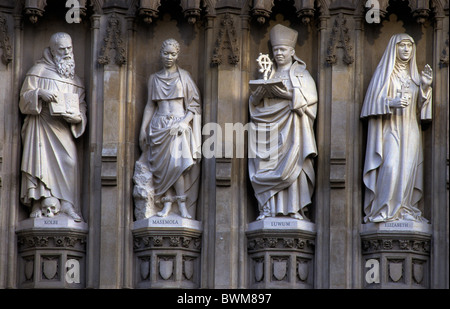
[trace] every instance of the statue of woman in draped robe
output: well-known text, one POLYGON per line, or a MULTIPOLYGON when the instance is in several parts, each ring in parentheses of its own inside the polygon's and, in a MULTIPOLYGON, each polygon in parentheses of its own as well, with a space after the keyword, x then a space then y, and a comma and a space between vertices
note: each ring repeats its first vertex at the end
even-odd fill
POLYGON ((185 218, 195 217, 195 211, 198 194, 201 151, 201 104, 199 91, 189 73, 179 67, 176 63, 180 49, 179 43, 173 39, 169 39, 163 42, 160 52, 160 56, 163 64, 162 70, 150 76, 148 83, 148 99, 145 109, 139 138, 140 146, 147 158, 149 167, 152 177, 152 188, 154 204, 163 206, 161 211, 157 212, 157 216, 166 217, 172 210, 173 203, 177 203, 180 215, 185 218))
POLYGON ((313 161, 317 151, 313 126, 317 110, 317 90, 314 80, 306 69, 306 64, 294 54, 298 35, 297 31, 281 25, 275 25, 270 32, 270 39, 276 66, 269 77, 270 80, 281 80, 282 84, 275 84, 268 88, 260 86, 253 91, 249 99, 249 107, 251 120, 256 130, 265 130, 269 127, 277 131, 278 142, 274 146, 270 137, 265 143, 258 140, 258 147, 254 158, 249 158, 249 176, 258 201, 259 213, 257 220, 261 220, 267 217, 288 216, 297 219, 308 219, 305 213, 306 208, 311 202, 311 198, 314 190, 315 176, 313 161), (267 153, 277 154, 268 160, 267 153))
POLYGON ((396 220, 408 220, 426 222, 418 208, 418 204, 422 196, 423 186, 423 163, 422 134, 419 120, 431 120, 432 96, 432 71, 430 66, 426 65, 423 71, 419 75, 416 62, 416 46, 412 37, 406 34, 395 34, 391 39, 376 69, 368 88, 362 108, 361 117, 368 119, 368 126, 367 147, 363 175, 363 179, 365 186, 365 198, 364 202, 365 222, 384 222, 396 220))

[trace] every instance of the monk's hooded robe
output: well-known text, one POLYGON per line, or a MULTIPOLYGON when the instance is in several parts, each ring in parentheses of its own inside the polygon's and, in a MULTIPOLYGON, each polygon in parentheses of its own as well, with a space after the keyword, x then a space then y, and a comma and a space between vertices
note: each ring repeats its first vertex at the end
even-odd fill
POLYGON ((68 202, 74 206, 74 210, 79 214, 79 206, 78 201, 79 185, 78 176, 79 168, 76 145, 74 139, 80 137, 84 132, 87 121, 86 114, 85 91, 80 79, 76 75, 73 79, 63 77, 58 74, 49 48, 46 48, 41 59, 36 62, 26 75, 20 94, 19 109, 25 116, 21 133, 23 145, 23 154, 21 166, 22 177, 20 199, 26 205, 31 205, 31 201, 52 196, 68 202), (38 95, 39 89, 43 89, 65 93, 73 93, 79 96, 79 105, 82 121, 76 124, 67 123, 61 116, 51 116, 48 104, 40 99, 38 95))

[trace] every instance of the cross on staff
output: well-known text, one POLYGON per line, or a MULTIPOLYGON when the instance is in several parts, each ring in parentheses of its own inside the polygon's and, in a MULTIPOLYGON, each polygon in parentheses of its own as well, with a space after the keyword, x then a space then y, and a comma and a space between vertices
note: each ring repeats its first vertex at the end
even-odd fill
POLYGON ((264 74, 263 79, 266 80, 268 79, 268 75, 269 73, 272 69, 273 62, 272 62, 267 54, 264 54, 260 53, 259 58, 258 56, 257 61, 259 65, 259 72, 263 73, 264 74))

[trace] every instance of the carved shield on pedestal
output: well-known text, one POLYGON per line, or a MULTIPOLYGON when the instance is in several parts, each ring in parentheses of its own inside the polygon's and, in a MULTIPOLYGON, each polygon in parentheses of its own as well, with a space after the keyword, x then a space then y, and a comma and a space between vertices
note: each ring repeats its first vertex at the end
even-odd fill
POLYGON ((34 261, 30 259, 25 261, 25 268, 24 266, 25 278, 27 280, 31 280, 33 278, 34 266, 34 261))
POLYGON ((264 274, 264 265, 263 260, 257 260, 254 265, 255 281, 258 282, 262 281, 264 274))
POLYGON ((147 258, 147 260, 141 260, 140 267, 140 271, 142 280, 146 280, 148 277, 150 273, 150 262, 147 258))
POLYGON ((159 262, 159 272, 162 278, 165 280, 169 279, 172 275, 173 271, 173 260, 169 259, 161 259, 159 262))
POLYGON ((297 272, 300 279, 301 280, 305 282, 308 276, 308 263, 304 261, 298 261, 297 264, 297 272))
POLYGON ((187 280, 191 280, 193 276, 194 270, 194 261, 191 259, 186 259, 183 261, 184 271, 184 276, 185 276, 187 280))
POLYGON ((56 275, 58 267, 58 261, 55 257, 55 259, 45 259, 43 262, 43 273, 46 279, 50 280, 54 278, 56 275))
POLYGON ((424 275, 424 267, 422 263, 414 263, 413 266, 413 275, 414 279, 417 283, 421 283, 423 279, 424 275))
POLYGON ((273 274, 275 278, 279 281, 283 280, 285 278, 287 271, 287 261, 285 260, 274 260, 273 263, 273 274))
POLYGON ((389 265, 389 275, 392 280, 392 281, 396 282, 400 280, 402 276, 403 270, 403 263, 401 262, 390 262, 389 265))

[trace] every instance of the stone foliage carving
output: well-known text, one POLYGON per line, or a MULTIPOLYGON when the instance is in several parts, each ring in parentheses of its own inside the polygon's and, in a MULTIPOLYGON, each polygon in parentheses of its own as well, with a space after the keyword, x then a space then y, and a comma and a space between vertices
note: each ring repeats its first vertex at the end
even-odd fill
POLYGON ((22 251, 30 249, 55 248, 81 249, 85 248, 86 242, 86 235, 77 235, 73 233, 68 232, 67 235, 57 234, 59 235, 50 235, 46 234, 38 235, 27 235, 25 234, 18 237, 19 250, 22 251))
POLYGON ((270 70, 267 81, 263 79, 250 81, 251 92, 249 103, 251 120, 256 132, 254 136, 265 136, 270 130, 270 138, 258 139, 255 154, 249 157, 249 169, 250 179, 258 201, 260 215, 257 220, 280 215, 285 216, 290 216, 297 219, 308 219, 305 214, 306 208, 311 202, 313 191, 315 174, 313 166, 313 160, 317 153, 316 145, 313 127, 317 109, 317 92, 314 80, 306 69, 306 64, 295 55, 295 47, 297 40, 297 31, 281 25, 277 25, 269 32, 276 66, 270 70))
POLYGON ((104 45, 101 49, 101 53, 98 59, 99 63, 104 65, 109 64, 111 60, 109 54, 111 50, 115 50, 115 63, 118 65, 123 65, 126 61, 126 52, 122 38, 120 18, 114 13, 108 18, 108 27, 106 31, 106 36, 104 39, 104 45))
POLYGON ((180 215, 185 218, 195 218, 195 211, 198 193, 201 152, 201 105, 199 92, 189 73, 179 67, 176 63, 180 49, 179 43, 171 38, 163 42, 160 53, 164 69, 150 76, 148 83, 148 100, 144 112, 139 140, 143 152, 136 165, 134 178, 135 184, 134 193, 136 208, 136 219, 141 219, 156 215, 163 217, 167 216, 172 210, 172 205, 177 203, 180 215), (156 210, 163 207, 161 211, 156 210))
POLYGON ((361 117, 368 118, 368 132, 366 158, 364 166, 363 179, 366 188, 364 206, 365 222, 384 222, 400 219, 427 222, 418 208, 418 204, 422 196, 423 186, 423 155, 421 131, 418 120, 431 120, 432 96, 431 84, 432 80, 432 70, 427 64, 420 75, 416 63, 416 46, 412 37, 406 34, 397 34, 391 38, 384 54, 370 82, 362 108, 361 117))
POLYGON ((260 250, 273 249, 295 249, 299 250, 303 252, 312 253, 314 252, 315 243, 314 240, 309 239, 295 238, 290 238, 268 237, 256 237, 249 240, 248 244, 248 248, 249 252, 252 252, 260 250))
POLYGON ((171 248, 190 249, 196 251, 200 251, 201 245, 201 237, 178 236, 160 235, 155 235, 151 236, 138 236, 134 237, 134 251, 145 250, 151 248, 171 248))
POLYGON ((399 250, 405 252, 419 253, 430 254, 430 240, 420 240, 397 238, 384 238, 382 239, 378 239, 362 240, 362 251, 366 254, 381 251, 392 251, 394 252, 399 250))
POLYGON ((449 40, 448 35, 445 41, 444 48, 441 53, 440 62, 444 65, 448 66, 449 62, 449 40))
POLYGON ((240 60, 236 29, 234 25, 233 18, 231 14, 226 13, 222 19, 216 44, 212 58, 212 63, 219 65, 223 63, 223 55, 225 50, 229 50, 230 54, 228 57, 228 62, 233 65, 237 64, 240 60))
POLYGON ((83 134, 87 123, 86 111, 85 92, 81 79, 75 75, 75 64, 71 37, 65 33, 55 33, 50 40, 50 46, 45 49, 42 58, 28 71, 21 89, 19 105, 20 110, 25 116, 22 132, 23 150, 21 169, 22 177, 20 198, 23 204, 30 206, 31 210, 30 217, 53 216, 57 215, 60 211, 77 221, 82 221, 79 206, 79 195, 78 174, 79 170, 75 140, 83 134))
POLYGON ((335 19, 330 37, 329 43, 327 51, 327 56, 326 61, 330 64, 335 64, 337 60, 336 53, 336 48, 344 48, 344 55, 343 60, 346 64, 350 64, 354 62, 354 58, 351 53, 353 48, 350 42, 349 30, 346 24, 347 20, 341 12, 335 19))
POLYGON ((7 22, 5 18, 4 17, 0 15, 0 47, 3 51, 2 58, 3 63, 6 64, 10 63, 13 59, 11 46, 9 37, 8 32, 7 22))

